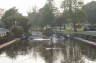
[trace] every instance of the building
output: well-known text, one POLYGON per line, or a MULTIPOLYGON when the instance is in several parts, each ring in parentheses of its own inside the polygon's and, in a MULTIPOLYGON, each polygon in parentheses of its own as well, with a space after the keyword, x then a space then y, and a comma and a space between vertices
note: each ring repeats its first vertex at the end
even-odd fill
POLYGON ((6 34, 10 31, 8 29, 0 28, 0 37, 5 36, 6 36, 6 34))

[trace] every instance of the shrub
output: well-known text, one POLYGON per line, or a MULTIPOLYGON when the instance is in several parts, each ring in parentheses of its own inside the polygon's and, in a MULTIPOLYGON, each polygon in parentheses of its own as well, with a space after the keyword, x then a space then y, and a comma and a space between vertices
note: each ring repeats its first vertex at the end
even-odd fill
POLYGON ((21 37, 22 35, 23 33, 24 35, 24 30, 22 26, 16 26, 16 27, 12 29, 12 31, 15 37, 21 37))

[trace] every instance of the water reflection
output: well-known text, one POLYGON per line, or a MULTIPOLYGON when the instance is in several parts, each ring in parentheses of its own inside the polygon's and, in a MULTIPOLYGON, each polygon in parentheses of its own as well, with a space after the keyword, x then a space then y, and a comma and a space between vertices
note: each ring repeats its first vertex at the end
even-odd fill
POLYGON ((25 40, 21 40, 19 41, 18 41, 15 43, 11 45, 1 49, 1 51, 0 49, 1 53, 5 52, 7 56, 12 57, 10 58, 15 58, 17 55, 22 54, 20 55, 25 55, 29 53, 30 49, 29 51, 31 45, 28 43, 27 42, 29 41, 25 40))
MULTIPOLYGON (((43 60, 44 60, 42 63, 44 63, 46 61, 45 63, 81 63, 86 63, 85 59, 92 60, 90 61, 94 61, 96 60, 96 56, 95 52, 96 54, 96 49, 95 49, 96 47, 82 42, 80 41, 75 40, 68 38, 70 39, 60 40, 58 42, 54 43, 51 41, 50 40, 51 44, 50 45, 48 41, 34 41, 22 40, 18 41, 13 44, 11 44, 11 45, 4 48, 0 49, 0 54, 1 54, 0 58, 3 54, 6 54, 6 58, 7 57, 11 58, 15 60, 16 59, 20 56, 27 57, 25 56, 29 56, 30 59, 34 59, 35 57, 35 60, 33 61, 38 61, 38 56, 40 60, 41 57, 43 60)), ((14 60, 13 63, 15 63, 14 60)), ((35 63, 36 63, 36 62, 32 62, 35 63)), ((28 58, 27 60, 29 60, 28 58)))

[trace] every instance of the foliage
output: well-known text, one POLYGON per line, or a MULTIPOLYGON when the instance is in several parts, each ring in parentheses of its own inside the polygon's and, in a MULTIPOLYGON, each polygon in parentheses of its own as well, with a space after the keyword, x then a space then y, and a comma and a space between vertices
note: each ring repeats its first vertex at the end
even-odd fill
POLYGON ((83 10, 81 9, 82 10, 77 9, 75 13, 73 13, 71 19, 72 17, 72 21, 74 24, 74 22, 78 24, 82 23, 86 23, 86 16, 83 10))
POLYGON ((53 33, 53 32, 52 28, 47 28, 47 29, 43 31, 43 35, 47 36, 51 36, 53 33))
POLYGON ((22 26, 22 28, 23 28, 25 33, 27 33, 29 28, 30 28, 30 26, 29 21, 27 17, 23 16, 19 13, 18 12, 16 8, 14 7, 6 11, 2 18, 3 19, 1 19, 5 26, 5 28, 10 29, 8 30, 13 31, 11 30, 18 26, 22 26))
POLYGON ((84 6, 84 9, 87 16, 88 22, 92 24, 96 24, 96 1, 93 1, 89 3, 84 6))
POLYGON ((28 32, 31 26, 31 24, 28 19, 27 17, 23 16, 19 17, 18 18, 17 26, 22 26, 24 30, 25 33, 29 33, 28 32))
POLYGON ((40 17, 41 19, 40 13, 36 11, 36 8, 33 8, 33 12, 28 12, 28 17, 29 21, 33 27, 35 26, 39 26, 40 24, 40 17))
POLYGON ((55 18, 54 13, 54 8, 52 4, 53 1, 49 0, 45 5, 44 7, 40 9, 40 15, 42 16, 41 19, 42 17, 41 22, 41 26, 52 25, 52 24, 54 20, 54 16, 55 18))
POLYGON ((96 25, 92 25, 88 26, 89 30, 90 29, 96 28, 96 25))
POLYGON ((86 16, 83 10, 82 11, 82 7, 83 3, 81 2, 78 1, 80 0, 64 0, 61 7, 62 7, 64 11, 63 12, 63 16, 64 16, 67 23, 73 23, 74 31, 77 31, 76 26, 76 24, 80 23, 84 23, 86 20, 86 16))
POLYGON ((17 37, 21 37, 22 35, 23 33, 24 35, 24 30, 22 26, 16 26, 13 30, 12 28, 12 33, 17 37))
POLYGON ((3 19, 1 19, 5 26, 5 28, 8 28, 9 29, 14 25, 17 18, 17 16, 22 16, 16 11, 18 10, 14 8, 16 7, 12 8, 6 11, 2 18, 3 19))
POLYGON ((34 28, 42 28, 46 26, 46 27, 49 26, 50 26, 54 24, 53 21, 54 23, 56 9, 53 5, 53 1, 51 0, 47 0, 47 1, 43 8, 41 8, 38 10, 35 8, 33 8, 33 12, 29 12, 28 15, 29 22, 31 23, 33 29, 34 28))

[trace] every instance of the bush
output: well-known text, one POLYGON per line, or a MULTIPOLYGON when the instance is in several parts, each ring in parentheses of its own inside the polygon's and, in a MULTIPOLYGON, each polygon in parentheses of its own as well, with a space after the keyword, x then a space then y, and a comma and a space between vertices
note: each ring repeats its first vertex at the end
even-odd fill
POLYGON ((53 34, 53 30, 51 28, 47 28, 47 29, 43 31, 43 35, 47 36, 51 36, 53 34))
POLYGON ((94 31, 96 31, 96 25, 92 25, 88 26, 89 30, 94 31))
POLYGON ((13 29, 12 30, 12 31, 15 37, 21 37, 22 35, 23 33, 24 35, 24 30, 22 26, 17 26, 13 29))
POLYGON ((91 28, 90 29, 96 28, 96 25, 91 25, 87 27, 91 28))

